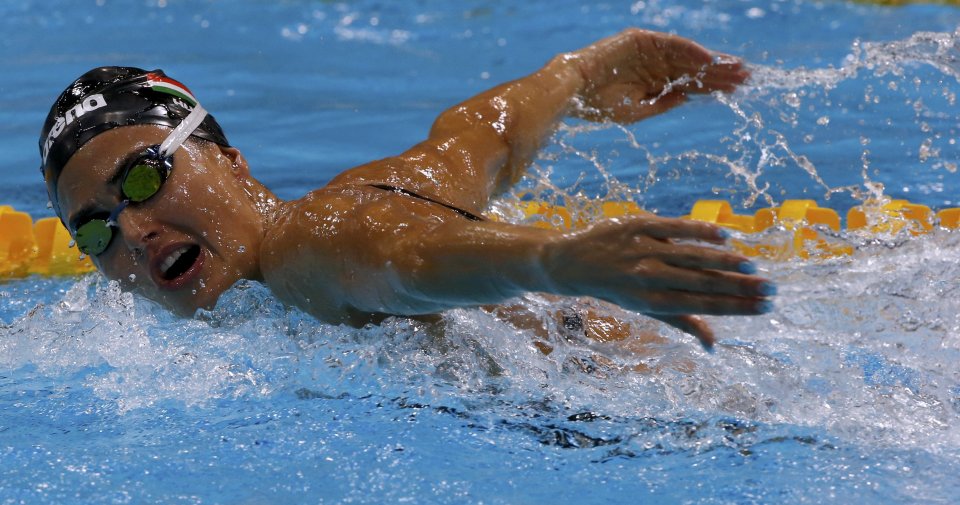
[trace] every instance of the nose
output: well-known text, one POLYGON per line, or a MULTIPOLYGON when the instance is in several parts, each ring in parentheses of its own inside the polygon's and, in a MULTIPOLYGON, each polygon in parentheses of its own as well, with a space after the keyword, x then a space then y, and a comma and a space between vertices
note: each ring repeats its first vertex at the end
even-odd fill
POLYGON ((153 240, 159 237, 155 221, 151 218, 150 214, 142 209, 135 207, 127 207, 115 217, 119 231, 120 238, 130 251, 140 252, 153 240))

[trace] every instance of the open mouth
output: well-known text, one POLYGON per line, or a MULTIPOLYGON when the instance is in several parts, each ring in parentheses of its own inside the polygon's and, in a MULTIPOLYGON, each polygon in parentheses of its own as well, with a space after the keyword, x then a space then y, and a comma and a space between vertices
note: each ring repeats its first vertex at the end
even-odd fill
POLYGON ((160 266, 160 275, 163 280, 170 281, 178 278, 190 270, 200 256, 200 247, 197 245, 186 245, 177 249, 168 255, 163 261, 160 266))

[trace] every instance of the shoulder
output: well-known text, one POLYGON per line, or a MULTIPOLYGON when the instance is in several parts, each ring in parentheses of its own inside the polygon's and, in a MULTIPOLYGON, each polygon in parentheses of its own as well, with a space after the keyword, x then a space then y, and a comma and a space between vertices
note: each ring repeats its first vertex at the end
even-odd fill
POLYGON ((301 308, 321 319, 334 323, 343 322, 349 310, 340 291, 339 279, 347 267, 344 260, 350 255, 345 249, 348 245, 344 239, 344 228, 352 226, 357 210, 371 200, 365 187, 326 187, 315 191, 297 200, 286 202, 278 209, 273 225, 267 232, 261 245, 260 255, 261 271, 267 285, 284 302, 301 308))
POLYGON ((410 212, 405 211, 403 199, 389 197, 390 193, 367 185, 342 184, 327 186, 312 192, 300 199, 284 203, 278 210, 273 225, 267 232, 261 245, 260 255, 261 271, 267 285, 285 303, 296 306, 327 322, 355 324, 359 321, 368 321, 370 315, 356 311, 353 303, 364 279, 369 277, 388 249, 396 245, 389 237, 410 218, 410 212))

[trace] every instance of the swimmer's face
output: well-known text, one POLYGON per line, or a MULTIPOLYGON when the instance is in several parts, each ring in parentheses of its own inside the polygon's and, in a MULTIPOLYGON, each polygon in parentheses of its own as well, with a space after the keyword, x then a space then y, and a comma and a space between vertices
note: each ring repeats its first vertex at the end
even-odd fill
MULTIPOLYGON (((260 279, 259 251, 264 229, 264 210, 253 194, 266 192, 264 188, 250 177, 245 163, 236 150, 223 148, 211 142, 200 142, 190 139, 175 152, 172 171, 157 193, 145 201, 128 205, 119 215, 111 243, 101 254, 91 257, 94 263, 108 278, 119 281, 123 286, 159 302, 184 315, 192 315, 197 308, 211 308, 220 294, 241 278, 260 279)), ((57 190, 63 218, 73 233, 86 218, 107 216, 121 202, 120 181, 112 182, 128 161, 149 147, 161 143, 172 130, 160 126, 139 125, 111 129, 92 139, 72 156, 60 176, 57 190)))

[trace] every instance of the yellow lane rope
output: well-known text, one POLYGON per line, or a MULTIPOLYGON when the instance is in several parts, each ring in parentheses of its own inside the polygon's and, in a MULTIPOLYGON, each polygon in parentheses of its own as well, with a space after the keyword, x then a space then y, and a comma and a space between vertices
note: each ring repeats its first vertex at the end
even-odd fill
POLYGON ((71 236, 57 218, 45 218, 33 223, 31 216, 26 213, 15 211, 11 206, 0 206, 0 278, 17 278, 35 274, 42 275, 76 275, 95 270, 89 258, 80 259, 79 251, 74 247, 71 236))
MULTIPOLYGON (((820 207, 813 200, 788 200, 778 207, 760 209, 752 215, 735 215, 729 202, 721 200, 698 200, 693 206, 689 215, 682 217, 716 224, 741 232, 742 236, 730 241, 743 254, 774 259, 838 257, 853 254, 854 247, 830 234, 841 232, 841 218, 833 209, 820 207), (788 233, 763 234, 777 225, 788 233)), ((20 278, 32 275, 58 276, 83 274, 95 269, 89 258, 82 258, 75 246, 70 235, 57 218, 43 218, 34 223, 30 215, 7 206, 0 206, 0 279, 20 278)), ((960 208, 949 208, 935 212, 928 207, 903 200, 891 200, 883 202, 871 202, 851 209, 846 216, 846 231, 874 236, 892 236, 904 233, 914 236, 927 233, 938 227, 946 229, 960 229, 960 208)), ((565 229, 575 229, 588 224, 565 207, 534 201, 520 204, 525 216, 535 226, 565 229)), ((601 202, 598 211, 605 218, 646 213, 633 202, 601 202)))
MULTIPOLYGON (((731 240, 733 247, 745 255, 785 260, 796 257, 806 259, 844 256, 853 254, 854 246, 835 235, 841 231, 841 218, 834 209, 819 207, 814 200, 785 200, 780 207, 761 209, 750 215, 735 215, 729 202, 721 200, 698 200, 694 205, 689 215, 682 217, 716 224, 741 232, 744 238, 731 240), (782 227, 787 233, 762 234, 776 226, 782 227)), ((935 213, 929 207, 902 200, 889 200, 880 202, 870 202, 850 209, 846 215, 847 231, 855 234, 892 237, 904 233, 914 236, 928 233, 937 227, 948 229, 960 229, 960 208, 948 208, 935 213)), ((523 210, 526 218, 535 220, 534 226, 575 229, 588 223, 574 218, 567 208, 534 201, 524 203, 523 210)), ((603 217, 616 217, 624 215, 644 213, 634 202, 603 202, 599 211, 603 217)))

